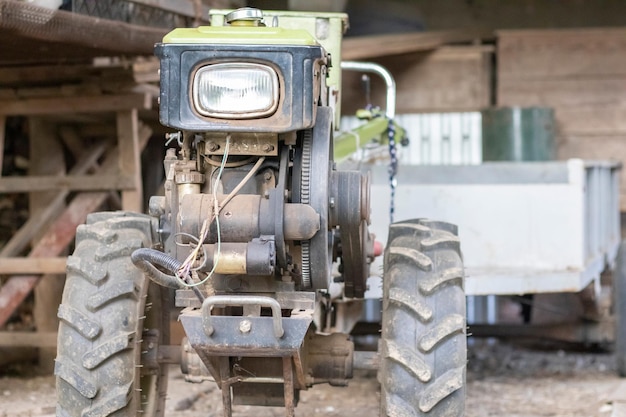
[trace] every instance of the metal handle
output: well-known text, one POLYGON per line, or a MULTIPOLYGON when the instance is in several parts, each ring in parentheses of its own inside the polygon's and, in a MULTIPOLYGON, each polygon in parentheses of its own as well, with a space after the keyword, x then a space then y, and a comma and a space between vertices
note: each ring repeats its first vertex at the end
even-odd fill
POLYGON ((384 67, 378 64, 366 62, 350 61, 343 61, 341 64, 341 70, 347 70, 358 71, 377 74, 383 79, 386 85, 386 116, 391 119, 395 118, 396 96, 396 86, 395 81, 391 73, 384 67))
POLYGON ((276 300, 270 297, 260 296, 239 296, 217 295, 206 298, 202 304, 201 310, 203 327, 206 335, 210 337, 214 332, 214 328, 212 324, 211 313, 212 306, 233 306, 256 305, 263 307, 269 307, 272 311, 273 327, 276 338, 282 338, 284 331, 282 324, 282 317, 280 305, 276 300))

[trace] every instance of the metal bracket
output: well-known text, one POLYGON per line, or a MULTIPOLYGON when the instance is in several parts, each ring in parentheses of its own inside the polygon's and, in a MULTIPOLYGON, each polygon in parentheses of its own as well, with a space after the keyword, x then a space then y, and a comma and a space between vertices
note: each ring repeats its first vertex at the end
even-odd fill
POLYGON ((262 296, 238 296, 216 295, 205 299, 202 305, 201 311, 202 317, 202 323, 205 334, 210 338, 214 332, 214 328, 212 324, 211 311, 212 307, 217 306, 258 306, 271 308, 272 312, 274 335, 279 339, 283 337, 284 333, 282 322, 282 316, 280 304, 273 298, 262 296))

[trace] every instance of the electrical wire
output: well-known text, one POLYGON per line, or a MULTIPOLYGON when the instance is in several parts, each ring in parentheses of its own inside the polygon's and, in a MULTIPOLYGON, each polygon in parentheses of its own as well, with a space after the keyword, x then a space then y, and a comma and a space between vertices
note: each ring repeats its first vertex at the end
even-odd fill
POLYGON ((198 238, 192 237, 199 243, 185 260, 179 271, 179 278, 189 275, 193 271, 197 271, 201 268, 206 265, 206 251, 204 251, 203 244, 208 235, 210 226, 214 219, 216 223, 217 245, 217 249, 214 257, 215 261, 211 270, 206 277, 199 282, 190 284, 183 280, 183 285, 190 287, 198 286, 203 284, 213 276, 219 261, 219 257, 221 253, 221 233, 219 221, 219 215, 222 210, 237 194, 245 185, 258 171, 265 160, 265 157, 260 157, 252 168, 245 176, 220 204, 217 195, 217 187, 221 179, 228 155, 229 146, 230 146, 229 138, 227 138, 224 154, 220 167, 213 186, 213 200, 214 204, 212 216, 204 221, 198 238), (200 267, 193 268, 191 267, 199 255, 200 247, 204 252, 205 259, 200 267))
POLYGON ((217 194, 217 189, 223 173, 228 156, 230 145, 230 137, 227 136, 226 143, 222 160, 219 170, 213 185, 213 213, 211 217, 204 220, 201 228, 200 235, 198 239, 199 243, 184 261, 177 273, 181 279, 185 286, 192 287, 202 285, 212 277, 218 265, 221 252, 221 233, 219 219, 219 213, 220 209, 217 194), (217 243, 217 249, 214 256, 214 260, 212 269, 204 279, 194 284, 188 284, 182 277, 190 276, 192 266, 199 254, 205 240, 208 235, 210 226, 214 219, 216 223, 217 243))
POLYGON ((243 187, 256 173, 261 166, 264 161, 265 161, 265 157, 260 157, 257 161, 253 167, 247 174, 240 182, 223 201, 219 211, 221 211, 243 187))
MULTIPOLYGON (((255 158, 255 156, 252 156, 239 161, 236 161, 228 162, 225 164, 225 168, 234 168, 244 166, 252 162, 255 158)), ((217 161, 210 157, 205 155, 204 160, 209 164, 217 167, 221 166, 221 161, 217 161)))

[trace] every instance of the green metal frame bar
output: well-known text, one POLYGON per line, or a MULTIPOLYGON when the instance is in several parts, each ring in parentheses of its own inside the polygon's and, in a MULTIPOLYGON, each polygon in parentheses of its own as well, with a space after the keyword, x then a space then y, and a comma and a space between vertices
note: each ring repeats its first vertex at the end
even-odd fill
MULTIPOLYGON (((388 134, 389 119, 381 115, 376 117, 371 115, 368 121, 353 130, 341 133, 334 138, 334 158, 335 162, 341 162, 346 159, 359 150, 364 148, 373 142, 383 145, 388 143, 388 134)), ((406 135, 406 131, 392 119, 391 122, 394 126, 398 144, 406 135)))

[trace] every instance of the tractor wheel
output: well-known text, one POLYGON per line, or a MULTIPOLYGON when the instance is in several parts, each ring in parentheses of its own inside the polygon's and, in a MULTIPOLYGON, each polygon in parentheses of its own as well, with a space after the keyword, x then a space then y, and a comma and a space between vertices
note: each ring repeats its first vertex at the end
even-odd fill
POLYGON ((464 272, 456 226, 446 223, 423 220, 416 220, 391 224, 384 262, 382 329, 380 349, 381 362, 379 374, 381 385, 381 416, 464 416, 467 345, 466 340, 466 306, 464 290, 464 272))
POLYGON ((60 319, 57 357, 55 365, 57 404, 57 415, 71 417, 138 416, 163 416, 167 383, 167 366, 159 366, 157 359, 158 345, 169 343, 169 311, 168 292, 150 281, 131 263, 130 254, 139 247, 151 247, 153 226, 150 216, 120 212, 116 213, 96 213, 89 216, 86 224, 77 228, 75 252, 67 260, 67 279, 58 315, 60 319))
POLYGON ((615 327, 615 350, 617 362, 617 372, 622 377, 626 377, 626 241, 623 241, 619 247, 615 269, 613 275, 613 291, 615 327))

